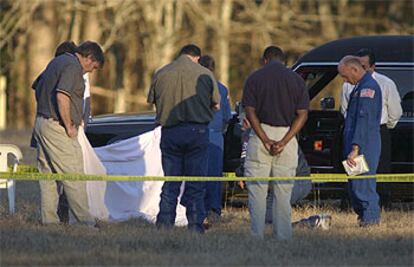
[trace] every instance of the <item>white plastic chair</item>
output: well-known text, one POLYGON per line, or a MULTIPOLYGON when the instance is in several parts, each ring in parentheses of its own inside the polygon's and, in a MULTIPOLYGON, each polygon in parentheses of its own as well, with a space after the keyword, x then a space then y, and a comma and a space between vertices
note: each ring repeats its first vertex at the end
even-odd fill
MULTIPOLYGON (((19 162, 23 157, 21 150, 17 146, 9 144, 0 144, 0 172, 8 172, 8 154, 12 154, 15 158, 13 164, 13 172, 17 172, 17 166, 19 162)), ((4 179, 0 179, 0 189, 7 189, 8 193, 9 210, 10 214, 15 214, 15 184, 14 180, 4 179)))

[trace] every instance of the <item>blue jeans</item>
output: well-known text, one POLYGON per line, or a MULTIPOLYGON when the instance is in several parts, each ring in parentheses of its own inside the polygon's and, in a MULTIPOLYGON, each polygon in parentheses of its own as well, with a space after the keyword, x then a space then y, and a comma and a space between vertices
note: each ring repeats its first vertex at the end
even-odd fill
MULTIPOLYGON (((168 128, 162 128, 161 140, 162 164, 165 176, 207 176, 207 160, 208 138, 209 135, 207 125, 187 123, 182 123, 177 126, 168 128)), ((188 222, 188 229, 200 232, 204 232, 203 223, 205 216, 204 198, 205 192, 205 182, 186 182, 184 192, 181 200, 181 204, 186 207, 186 214, 188 222)), ((180 190, 181 182, 165 182, 162 188, 160 206, 160 210, 158 214, 156 223, 158 227, 171 227, 175 224, 177 201, 180 190)))
MULTIPOLYGON (((223 156, 224 140, 222 132, 210 130, 210 134, 209 138, 210 142, 208 148, 208 176, 219 177, 223 176, 223 156)), ((213 182, 206 182, 206 189, 205 204, 206 212, 211 210, 221 216, 221 190, 222 182, 218 181, 213 182)))

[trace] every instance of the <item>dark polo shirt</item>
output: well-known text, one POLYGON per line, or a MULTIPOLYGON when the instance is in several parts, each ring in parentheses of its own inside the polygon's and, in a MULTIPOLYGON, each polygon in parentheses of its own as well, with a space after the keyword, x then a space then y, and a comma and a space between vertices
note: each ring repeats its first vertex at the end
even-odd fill
POLYGON ((271 61, 260 69, 251 74, 246 81, 243 93, 242 103, 245 107, 249 106, 255 108, 258 117, 261 122, 273 126, 291 126, 296 114, 296 110, 309 109, 309 95, 303 79, 297 74, 279 62, 275 61, 271 61))
POLYGON ((148 103, 152 103, 156 105, 156 121, 164 127, 170 127, 175 126, 181 123, 196 123, 207 124, 213 119, 214 111, 212 108, 213 104, 219 104, 220 98, 217 83, 211 71, 204 67, 191 61, 189 57, 185 55, 181 55, 176 60, 159 70, 154 76, 148 96, 148 103))
POLYGON ((52 59, 44 71, 34 82, 32 86, 35 90, 37 103, 37 116, 41 116, 47 118, 53 118, 54 120, 61 121, 58 108, 56 95, 58 91, 70 96, 70 113, 72 121, 75 125, 80 125, 82 119, 83 109, 84 81, 82 68, 76 56, 66 53, 52 59))

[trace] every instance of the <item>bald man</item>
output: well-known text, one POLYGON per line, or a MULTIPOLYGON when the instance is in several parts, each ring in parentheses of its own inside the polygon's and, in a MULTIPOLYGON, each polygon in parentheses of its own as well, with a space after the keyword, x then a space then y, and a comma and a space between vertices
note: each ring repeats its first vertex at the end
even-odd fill
MULTIPOLYGON (((347 160, 347 164, 351 166, 355 165, 354 159, 359 155, 364 155, 369 167, 369 172, 362 175, 375 175, 379 161, 381 149, 380 126, 382 103, 382 97, 380 88, 378 84, 372 77, 370 73, 366 72, 360 62, 359 58, 354 56, 345 56, 340 62, 338 66, 338 72, 345 81, 355 86, 350 95, 343 136, 344 144, 344 156, 347 160)), ((379 197, 376 191, 376 179, 370 178, 368 179, 355 179, 349 181, 349 187, 352 205, 358 216, 359 223, 361 227, 379 224, 380 218, 379 197)))

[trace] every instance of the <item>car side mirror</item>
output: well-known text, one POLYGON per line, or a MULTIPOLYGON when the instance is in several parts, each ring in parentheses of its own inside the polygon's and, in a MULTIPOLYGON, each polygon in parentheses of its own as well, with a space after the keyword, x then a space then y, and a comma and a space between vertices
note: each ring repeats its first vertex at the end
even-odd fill
POLYGON ((332 97, 323 97, 325 98, 321 98, 320 102, 320 106, 322 110, 333 109, 335 108, 335 99, 332 97))

